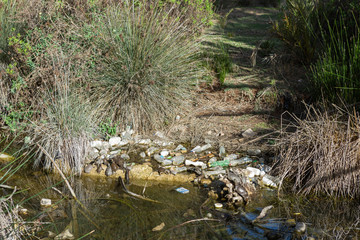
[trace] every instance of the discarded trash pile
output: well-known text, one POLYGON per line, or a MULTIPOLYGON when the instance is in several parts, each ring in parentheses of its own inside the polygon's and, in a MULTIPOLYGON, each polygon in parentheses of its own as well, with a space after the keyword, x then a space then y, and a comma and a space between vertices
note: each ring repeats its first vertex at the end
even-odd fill
POLYGON ((222 203, 226 202, 228 208, 236 208, 245 204, 250 200, 257 187, 265 187, 276 188, 278 184, 278 180, 268 174, 270 167, 264 164, 264 159, 259 156, 263 153, 258 149, 252 149, 247 151, 247 156, 240 157, 240 154, 231 154, 227 155, 224 146, 220 147, 218 152, 215 153, 210 150, 214 149, 210 143, 202 146, 197 146, 189 151, 182 145, 175 146, 172 142, 167 141, 164 139, 159 140, 143 139, 136 137, 132 138, 130 132, 127 137, 114 137, 109 139, 109 141, 93 141, 91 144, 92 148, 89 155, 88 163, 84 170, 85 173, 105 174, 107 176, 115 177, 122 176, 127 182, 129 177, 147 180, 172 181, 187 182, 193 181, 196 185, 200 185, 206 187, 210 187, 209 195, 214 199, 222 203), (137 151, 135 154, 129 153, 130 146, 137 151))

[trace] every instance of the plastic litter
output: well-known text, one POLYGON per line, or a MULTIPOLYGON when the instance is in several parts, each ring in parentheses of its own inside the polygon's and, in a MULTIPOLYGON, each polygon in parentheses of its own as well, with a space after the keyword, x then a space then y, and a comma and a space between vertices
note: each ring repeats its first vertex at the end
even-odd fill
POLYGON ((176 188, 175 190, 180 193, 185 194, 189 193, 189 190, 183 187, 178 187, 180 188, 176 188))
POLYGON ((230 160, 229 166, 235 166, 245 164, 251 163, 254 161, 251 158, 247 157, 242 157, 244 158, 234 160, 230 160))
POLYGON ((225 166, 229 166, 230 162, 230 160, 225 160, 221 161, 218 161, 210 163, 210 167, 220 166, 225 167, 225 166))

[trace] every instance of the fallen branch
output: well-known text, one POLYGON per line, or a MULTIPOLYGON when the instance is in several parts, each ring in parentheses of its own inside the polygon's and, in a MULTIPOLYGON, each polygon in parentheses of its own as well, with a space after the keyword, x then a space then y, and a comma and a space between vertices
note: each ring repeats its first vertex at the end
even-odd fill
POLYGON ((118 181, 119 183, 122 188, 123 188, 124 192, 131 196, 132 196, 139 199, 151 202, 157 203, 161 203, 161 202, 154 200, 150 199, 135 193, 128 190, 125 185, 122 178, 120 177, 119 176, 118 181))

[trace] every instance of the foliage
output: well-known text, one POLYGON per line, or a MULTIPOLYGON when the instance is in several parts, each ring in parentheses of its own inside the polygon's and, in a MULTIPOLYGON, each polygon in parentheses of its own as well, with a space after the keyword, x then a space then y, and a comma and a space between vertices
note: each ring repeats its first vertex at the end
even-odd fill
POLYGON ((196 59, 194 55, 198 50, 198 44, 187 31, 182 22, 177 20, 179 16, 175 12, 154 6, 149 10, 144 6, 133 7, 127 0, 123 6, 118 5, 107 9, 106 13, 97 15, 98 22, 93 25, 99 33, 100 37, 96 40, 97 52, 100 52, 91 84, 93 100, 101 103, 102 108, 113 121, 132 126, 134 130, 145 131, 163 126, 167 122, 172 121, 180 110, 186 106, 186 101, 189 96, 189 82, 194 80, 199 74, 196 59))
POLYGON ((335 23, 332 27, 328 21, 328 34, 323 37, 325 50, 321 57, 312 67, 312 78, 315 89, 314 88, 316 96, 322 96, 332 101, 337 101, 338 97, 339 97, 349 103, 358 102, 360 98, 360 84, 359 80, 360 76, 360 31, 355 35, 347 30, 344 20, 341 20, 335 23))
POLYGON ((317 37, 314 31, 314 15, 316 4, 315 0, 286 0, 286 6, 283 10, 283 17, 281 21, 275 21, 273 24, 273 30, 277 37, 281 39, 287 46, 290 51, 291 51, 293 56, 303 63, 308 64, 312 62, 315 56, 317 45, 317 37))
POLYGON ((201 56, 205 64, 205 67, 215 72, 215 76, 220 86, 224 84, 225 79, 228 73, 232 72, 232 61, 228 52, 227 46, 224 43, 220 42, 211 46, 204 46, 203 52, 202 56, 201 56))
POLYGON ((101 122, 99 126, 100 128, 100 133, 106 137, 104 138, 108 141, 111 136, 115 136, 116 132, 117 124, 113 124, 111 121, 111 119, 109 119, 105 122, 101 122))

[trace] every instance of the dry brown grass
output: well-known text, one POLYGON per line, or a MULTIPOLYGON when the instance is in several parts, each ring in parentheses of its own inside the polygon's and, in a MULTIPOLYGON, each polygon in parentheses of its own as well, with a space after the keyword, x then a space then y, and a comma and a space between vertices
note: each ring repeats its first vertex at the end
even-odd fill
POLYGON ((329 195, 356 197, 360 195, 360 141, 359 137, 360 131, 360 118, 357 112, 352 112, 335 107, 335 111, 321 111, 312 106, 307 106, 307 115, 305 119, 301 119, 293 115, 291 115, 295 123, 290 127, 297 129, 293 132, 283 132, 280 138, 280 144, 278 160, 275 165, 275 171, 282 176, 282 181, 286 177, 293 181, 293 190, 307 194, 311 192, 318 193, 325 193, 329 195))

